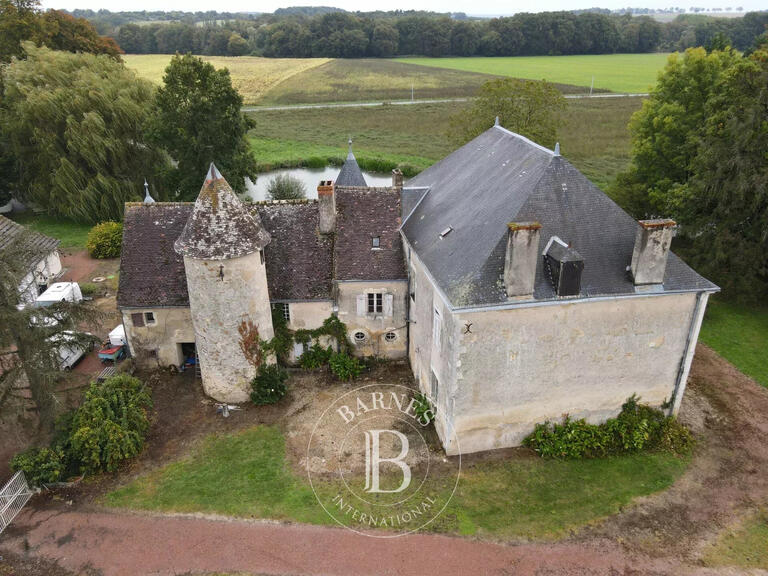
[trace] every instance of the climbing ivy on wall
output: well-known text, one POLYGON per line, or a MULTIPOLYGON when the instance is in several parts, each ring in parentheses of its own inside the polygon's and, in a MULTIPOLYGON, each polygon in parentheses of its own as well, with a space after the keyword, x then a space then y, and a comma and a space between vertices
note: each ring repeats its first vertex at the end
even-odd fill
POLYGON ((351 346, 347 337, 347 326, 335 316, 327 317, 321 326, 312 330, 301 329, 293 331, 288 328, 286 320, 281 310, 272 308, 272 320, 274 332, 274 338, 261 342, 262 351, 274 353, 279 363, 286 364, 293 342, 304 344, 308 343, 312 340, 324 336, 332 337, 337 341, 341 352, 351 352, 351 346))

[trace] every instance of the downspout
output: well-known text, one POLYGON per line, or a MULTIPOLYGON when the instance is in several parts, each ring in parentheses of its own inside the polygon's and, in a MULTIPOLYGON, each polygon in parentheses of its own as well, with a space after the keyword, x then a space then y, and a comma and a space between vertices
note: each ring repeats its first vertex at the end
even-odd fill
POLYGON ((675 385, 670 404, 668 415, 671 416, 676 415, 679 409, 685 389, 687 379, 694 350, 693 349, 698 338, 698 334, 701 323, 701 317, 705 303, 707 294, 706 292, 697 292, 696 301, 683 354, 681 360, 675 385))

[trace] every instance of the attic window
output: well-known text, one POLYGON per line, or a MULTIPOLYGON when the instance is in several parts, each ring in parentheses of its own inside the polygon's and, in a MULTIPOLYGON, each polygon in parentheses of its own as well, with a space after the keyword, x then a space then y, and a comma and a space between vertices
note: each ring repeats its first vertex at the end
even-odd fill
POLYGON ((445 238, 449 233, 453 231, 453 228, 449 226, 450 227, 445 228, 440 234, 440 238, 445 238))
POLYGON ((371 241, 372 243, 372 248, 376 249, 379 248, 380 248, 380 236, 374 236, 371 241))

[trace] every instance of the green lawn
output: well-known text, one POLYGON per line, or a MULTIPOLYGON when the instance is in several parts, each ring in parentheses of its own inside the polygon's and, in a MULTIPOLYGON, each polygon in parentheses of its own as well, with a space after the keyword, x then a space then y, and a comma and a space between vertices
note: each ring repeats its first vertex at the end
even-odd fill
MULTIPOLYGON (((304 165, 313 157, 343 157, 348 137, 353 136, 357 159, 370 157, 387 159, 422 169, 447 155, 459 146, 446 136, 451 117, 462 113, 467 103, 444 103, 407 106, 382 106, 366 108, 331 108, 251 112, 249 116, 257 123, 251 134, 251 142, 257 159, 265 168, 304 165)), ((565 124, 559 134, 562 153, 599 186, 606 187, 628 163, 630 158, 630 139, 627 127, 631 114, 641 106, 642 98, 617 98, 608 100, 569 100, 565 124)))
POLYGON ((700 333, 700 339, 733 364, 742 372, 751 377, 764 386, 768 387, 768 362, 766 362, 766 350, 768 350, 768 307, 746 306, 719 300, 715 297, 708 305, 706 315, 700 333))
POLYGON ((60 248, 69 249, 85 249, 87 235, 91 227, 89 224, 83 224, 43 214, 35 214, 31 211, 13 214, 11 218, 15 221, 43 234, 60 240, 60 248))
POLYGON ((704 555, 704 563, 709 566, 736 566, 744 568, 757 568, 768 569, 768 513, 764 510, 751 515, 739 526, 734 530, 726 532, 710 550, 704 555))
POLYGON ((668 55, 664 53, 650 54, 620 54, 564 56, 506 57, 436 58, 403 58, 396 61, 424 66, 531 79, 543 79, 556 83, 589 87, 594 76, 594 87, 616 92, 645 93, 656 82, 657 74, 665 65, 668 55))
MULTIPOLYGON (((555 537, 618 511, 634 498, 665 489, 685 470, 688 460, 664 454, 642 454, 633 456, 589 461, 545 461, 532 456, 493 462, 480 462, 462 470, 458 489, 448 507, 430 529, 434 531, 500 537, 521 537, 542 538, 555 537)), ((188 458, 168 465, 108 494, 104 501, 108 506, 162 511, 215 513, 243 517, 257 517, 320 524, 334 524, 317 502, 305 476, 292 473, 286 464, 283 434, 275 427, 259 426, 237 434, 209 437, 188 458)), ((447 498, 453 487, 453 470, 448 468, 425 489, 438 498, 447 498)), ((315 482, 315 487, 322 496, 337 494, 340 484, 334 480, 315 482)))

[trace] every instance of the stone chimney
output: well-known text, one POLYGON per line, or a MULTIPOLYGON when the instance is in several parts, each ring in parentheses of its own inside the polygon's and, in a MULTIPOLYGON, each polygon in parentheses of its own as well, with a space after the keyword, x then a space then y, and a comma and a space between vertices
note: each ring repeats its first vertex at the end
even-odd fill
POLYGON ((321 181, 317 188, 319 209, 319 232, 325 234, 329 234, 335 232, 335 217, 336 219, 334 182, 329 180, 327 181, 321 181))
POLYGON ((663 283, 665 272, 675 221, 668 219, 640 220, 636 235, 630 270, 635 285, 658 284, 663 283))
POLYGON ((401 189, 403 186, 403 173, 398 169, 396 168, 392 170, 392 187, 394 188, 401 189))
POLYGON ((533 295, 537 264, 541 224, 537 222, 510 222, 508 226, 508 233, 504 272, 504 284, 508 298, 525 298, 533 295))

